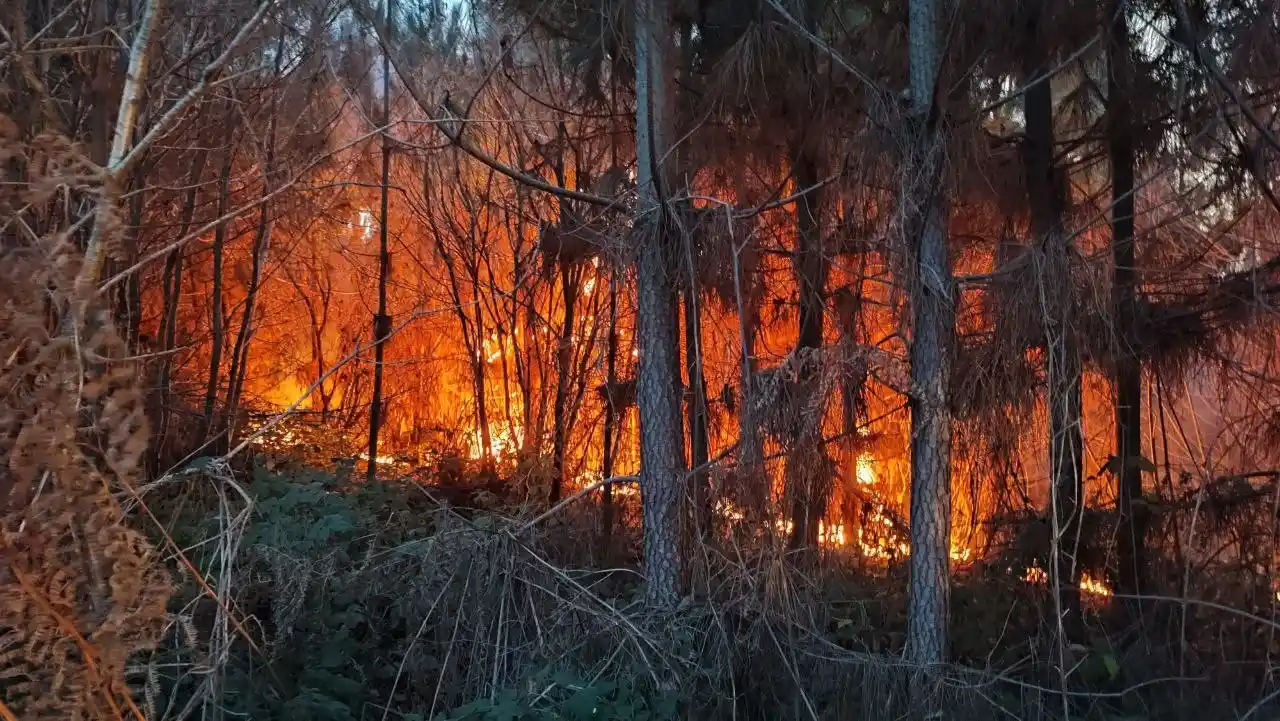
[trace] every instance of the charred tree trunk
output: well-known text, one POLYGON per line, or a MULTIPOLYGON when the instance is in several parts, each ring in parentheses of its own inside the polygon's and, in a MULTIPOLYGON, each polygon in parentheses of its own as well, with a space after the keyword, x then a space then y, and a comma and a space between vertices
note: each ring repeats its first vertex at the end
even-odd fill
POLYGON ((679 600, 682 562, 680 555, 680 502, 684 475, 680 399, 677 393, 679 361, 677 290, 674 286, 673 232, 666 203, 674 189, 667 153, 671 135, 672 64, 670 10, 667 0, 638 0, 635 4, 636 42, 636 132, 638 204, 634 235, 637 276, 639 367, 637 398, 640 419, 641 459, 645 567, 647 576, 646 603, 653 608, 673 609, 679 600))
MULTIPOLYGON (((383 421, 383 366, 386 342, 390 332, 391 320, 387 313, 387 284, 390 267, 388 244, 388 210, 389 180, 392 147, 387 128, 390 122, 390 93, 391 87, 389 58, 384 49, 383 56, 383 92, 382 123, 384 130, 382 137, 379 255, 378 309, 373 321, 373 336, 375 344, 375 357, 373 386, 370 407, 370 417, 366 481, 373 482, 376 478, 376 473, 380 428, 383 421)), ((386 0, 385 19, 389 43, 392 30, 392 0, 386 0)))
POLYGON ((911 426, 910 573, 906 650, 909 660, 928 670, 947 662, 950 594, 949 543, 951 516, 951 492, 950 481, 952 422, 949 404, 950 356, 954 342, 954 294, 947 234, 947 201, 945 189, 945 139, 939 125, 939 109, 936 99, 940 58, 937 0, 911 0, 909 9, 910 111, 907 130, 912 135, 905 173, 910 177, 903 200, 907 220, 908 268, 913 334, 910 344, 912 398, 910 402, 911 426))
POLYGON ((1025 164, 1033 240, 1041 245, 1037 253, 1037 284, 1040 290, 1047 370, 1052 495, 1049 509, 1053 539, 1050 562, 1056 570, 1054 580, 1058 588, 1061 629, 1077 629, 1080 619, 1079 567, 1075 559, 1082 498, 1082 368, 1075 330, 1070 241, 1062 226, 1065 191, 1063 177, 1055 163, 1053 102, 1049 78, 1035 80, 1052 69, 1041 32, 1039 11, 1033 10, 1029 19, 1024 56, 1024 82, 1031 83, 1024 95, 1026 127, 1025 164))
POLYGON ((220 382, 220 372, 224 342, 225 308, 223 296, 223 257, 229 222, 224 217, 229 212, 230 180, 234 158, 233 116, 228 112, 224 156, 219 178, 217 209, 217 217, 223 219, 216 225, 212 250, 212 281, 211 296, 212 310, 211 333, 211 351, 208 376, 203 407, 203 424, 205 441, 211 440, 216 431, 215 424, 215 412, 220 382))
POLYGON ((1134 337, 1134 327, 1138 288, 1135 264, 1135 128, 1130 96, 1133 73, 1132 48, 1124 0, 1114 0, 1108 7, 1110 27, 1110 68, 1107 99, 1109 150, 1113 190, 1112 200, 1113 306, 1118 348, 1115 371, 1116 453, 1114 467, 1117 483, 1119 591, 1123 594, 1138 595, 1143 587, 1145 515, 1139 502, 1142 494, 1141 462, 1141 385, 1142 359, 1134 337))
MULTIPOLYGON (((828 266, 823 249, 821 218, 824 192, 815 188, 796 201, 797 245, 794 261, 799 300, 799 325, 796 352, 801 369, 797 382, 799 392, 796 402, 799 409, 795 446, 787 456, 786 475, 790 486, 792 527, 789 542, 790 549, 815 548, 818 543, 819 522, 825 511, 827 472, 821 440, 821 411, 812 412, 812 406, 823 401, 814 394, 815 372, 819 370, 811 354, 823 345, 825 293, 828 266)), ((811 146, 798 150, 793 160, 793 174, 797 189, 814 188, 819 182, 817 163, 811 146)))

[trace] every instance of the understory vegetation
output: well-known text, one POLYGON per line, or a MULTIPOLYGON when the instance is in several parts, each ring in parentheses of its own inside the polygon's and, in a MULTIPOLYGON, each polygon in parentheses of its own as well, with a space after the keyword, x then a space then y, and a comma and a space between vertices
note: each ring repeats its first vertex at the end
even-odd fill
MULTIPOLYGON (((550 509, 498 497, 493 478, 457 460, 399 479, 369 485, 278 457, 260 456, 235 473, 225 463, 200 459, 147 491, 148 505, 167 512, 175 541, 214 586, 215 595, 189 582, 171 600, 173 621, 158 649, 140 661, 151 718, 165 718, 187 703, 219 703, 227 718, 280 719, 594 720, 899 718, 910 715, 911 668, 898 662, 907 625, 902 565, 870 568, 834 551, 819 570, 798 568, 781 543, 745 544, 727 537, 699 547, 689 593, 674 611, 655 613, 642 605, 638 528, 623 523, 607 558, 599 557, 599 509, 590 496, 550 509)), ((1259 700, 1270 685, 1270 658, 1279 645, 1276 623, 1234 609, 1259 606, 1260 588, 1223 588, 1215 571, 1195 581, 1218 586, 1210 604, 1181 605, 1176 598, 1143 604, 1141 629, 1107 596, 1086 599, 1084 642, 1072 644, 1071 694, 1063 704, 1053 663, 1052 595, 1023 572, 1046 551, 1021 536, 1005 538, 984 562, 965 567, 954 579, 952 642, 957 665, 946 673, 945 718, 1062 718, 1107 720, 1272 718, 1280 704, 1259 700)))

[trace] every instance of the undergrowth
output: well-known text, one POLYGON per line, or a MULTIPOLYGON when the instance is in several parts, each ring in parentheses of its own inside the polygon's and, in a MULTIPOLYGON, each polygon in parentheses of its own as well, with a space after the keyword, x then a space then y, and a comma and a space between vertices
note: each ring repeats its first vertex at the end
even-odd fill
MULTIPOLYGON (((158 719, 196 712, 259 720, 438 719, 573 721, 597 720, 910 718, 906 700, 912 670, 900 664, 905 578, 897 568, 875 576, 831 558, 821 572, 800 573, 777 554, 739 555, 713 545, 701 547, 699 583, 675 614, 651 615, 640 604, 639 578, 628 559, 604 570, 593 556, 593 505, 582 501, 541 520, 517 507, 480 510, 450 505, 440 490, 420 480, 358 485, 323 471, 269 471, 260 463, 240 482, 224 464, 201 462, 147 489, 150 506, 169 510, 174 536, 225 604, 219 605, 197 584, 187 583, 171 606, 180 622, 150 665, 159 672, 158 719)), ((957 576, 952 637, 959 666, 946 672, 946 718, 1063 718, 1046 624, 1047 594, 991 566, 957 576)), ((1159 644, 1111 646, 1102 616, 1094 614, 1092 640, 1073 646, 1071 719, 1237 718, 1257 698, 1231 697, 1244 687, 1207 674, 1205 664, 1184 671, 1187 680, 1169 680, 1173 657, 1162 658, 1159 644)))

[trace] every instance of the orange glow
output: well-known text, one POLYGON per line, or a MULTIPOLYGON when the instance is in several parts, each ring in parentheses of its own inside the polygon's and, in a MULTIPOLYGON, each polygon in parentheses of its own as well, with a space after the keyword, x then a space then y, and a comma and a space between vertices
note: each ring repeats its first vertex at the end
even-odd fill
MULTIPOLYGON (((1081 573, 1080 588, 1082 594, 1099 598, 1104 598, 1112 596, 1113 592, 1105 582, 1086 573, 1081 573)), ((1023 576, 1023 580, 1034 585, 1047 585, 1050 579, 1047 571, 1037 565, 1027 568, 1023 576)))
MULTIPOLYGON (((384 420, 376 464, 444 449, 473 460, 545 471, 554 441, 560 441, 568 486, 583 487, 602 472, 610 320, 617 339, 614 381, 627 387, 636 379, 636 311, 633 278, 599 249, 561 267, 542 253, 540 228, 560 215, 556 199, 520 190, 482 166, 442 156, 401 160, 392 183, 409 190, 391 195, 387 218, 393 260, 388 302, 396 334, 385 347, 384 420), (559 379, 563 338, 569 338, 569 374, 559 379), (424 162, 448 163, 426 168, 449 181, 425 184, 424 162), (556 398, 567 421, 556 439, 556 398), (490 429, 487 456, 480 417, 490 429), (572 284, 560 283, 562 269, 571 272, 572 284), (564 298, 565 287, 577 288, 576 297, 564 298)), ((287 408, 315 386, 300 408, 359 448, 367 436, 371 388, 371 303, 377 288, 378 188, 356 184, 316 182, 311 201, 326 212, 281 214, 271 243, 291 252, 272 256, 272 281, 265 286, 244 381, 245 398, 267 410, 287 408)), ((817 533, 820 545, 885 567, 909 557, 910 423, 899 381, 874 371, 866 381, 856 422, 865 425, 851 442, 836 379, 824 386, 816 412, 822 436, 835 439, 821 448, 833 467, 831 496, 817 533)), ((764 289, 751 315, 753 347, 741 349, 739 304, 731 291, 708 283, 700 300, 701 347, 710 409, 710 455, 734 464, 744 349, 762 372, 779 367, 796 347, 799 297, 792 259, 784 252, 767 252, 751 261, 764 289)), ((827 291, 846 289, 862 301, 847 319, 830 303, 822 340, 830 349, 850 339, 906 366, 902 288, 893 282, 894 264, 879 248, 859 255, 837 252, 832 258, 827 291)), ((953 454, 951 562, 960 566, 978 561, 988 540, 986 521, 997 507, 982 454, 958 447, 953 454)), ((183 367, 197 408, 212 356, 209 330, 212 263, 207 253, 191 255, 178 336, 202 339, 183 367)), ((1084 389, 1089 503, 1107 503, 1110 483, 1092 478, 1114 438, 1108 388, 1099 375, 1089 374, 1084 389)), ((735 229, 735 242, 757 235, 763 248, 795 248, 796 208, 788 206, 735 229)), ((619 476, 639 472, 639 425, 632 395, 619 408, 613 472, 619 476)), ((496 125, 473 128, 471 140, 502 162, 527 163, 517 150, 526 131, 496 125)), ((1025 468, 1047 469, 1047 423, 1042 409, 1019 433, 1014 452, 1025 468)), ((234 234, 225 254, 225 306, 239 308, 247 291, 237 272, 249 263, 248 234, 234 234)), ((704 172, 694 178, 695 194, 752 204, 749 182, 704 172)), ((770 431, 762 439, 767 455, 775 510, 785 491, 786 432, 770 431)), ((993 326, 980 292, 967 288, 961 293, 958 326, 964 333, 981 334, 993 326)), ((967 247, 957 256, 957 273, 987 273, 994 267, 993 244, 967 247)), ((887 205, 874 199, 833 203, 836 214, 862 213, 868 222, 884 223, 887 205)), ((361 157, 355 149, 337 156, 321 181, 338 181, 361 157)), ((723 498, 716 498, 717 517, 734 524, 755 518, 723 498)), ((1045 504, 1047 485, 1040 476, 1027 481, 1032 503, 1045 504)), ((577 168, 565 157, 567 183, 580 175, 599 178, 603 167, 577 168)), ((793 521, 777 510, 764 527, 789 534, 793 521)), ((957 218, 956 231, 971 235, 987 219, 957 218)), ((787 169, 775 168, 760 183, 770 194, 787 169)), ((242 321, 231 312, 225 333, 233 339, 242 321)), ((618 498, 638 494, 637 486, 614 486, 618 498)), ((1087 578, 1088 593, 1103 596, 1106 586, 1087 578)), ((363 120, 352 116, 345 131, 354 137, 363 120)), ((163 302, 156 290, 147 290, 152 308, 163 302)), ((722 254, 710 272, 724 271, 722 254)), ((689 353, 681 331, 681 361, 689 353)))

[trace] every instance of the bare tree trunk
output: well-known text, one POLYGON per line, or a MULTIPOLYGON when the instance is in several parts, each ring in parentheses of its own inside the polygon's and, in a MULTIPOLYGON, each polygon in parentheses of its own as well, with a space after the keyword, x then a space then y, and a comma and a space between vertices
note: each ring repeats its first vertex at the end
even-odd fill
POLYGON ((560 262, 559 270, 564 307, 563 321, 557 349, 557 375, 553 411, 553 474, 550 500, 554 503, 561 499, 565 470, 565 449, 567 433, 566 406, 569 390, 573 349, 573 335, 578 287, 577 273, 568 263, 560 262))
MULTIPOLYGON (((251 271, 241 321, 232 354, 226 410, 228 442, 234 437, 235 429, 234 420, 239 409, 248 363, 249 346, 253 336, 254 316, 263 270, 269 250, 272 231, 269 209, 271 204, 265 199, 271 191, 271 177, 274 170, 276 150, 278 90, 272 96, 267 137, 266 156, 263 171, 263 199, 259 211, 260 215, 251 252, 251 271)), ((275 65, 273 79, 279 83, 284 52, 284 32, 282 27, 279 33, 275 50, 275 65)))
POLYGON ((1110 68, 1107 99, 1109 150, 1113 189, 1112 206, 1113 297, 1112 302, 1118 341, 1115 372, 1117 452, 1114 466, 1117 478, 1119 589, 1123 594, 1138 595, 1143 588, 1145 514, 1135 500, 1142 496, 1141 459, 1141 358, 1133 333, 1138 287, 1135 265, 1135 172, 1134 124, 1130 95, 1133 72, 1132 49, 1124 0, 1115 0, 1107 6, 1110 17, 1110 68))
MULTIPOLYGON (((817 548, 819 520, 825 512, 827 470, 821 440, 821 411, 814 413, 812 406, 825 400, 816 398, 814 385, 816 365, 809 353, 822 347, 824 328, 824 295, 828 266, 823 249, 821 219, 823 192, 818 188, 798 199, 796 204, 797 244, 794 261, 799 301, 799 321, 796 354, 801 360, 796 403, 800 410, 795 445, 786 462, 786 474, 790 488, 792 527, 788 544, 790 549, 817 548)), ((817 164, 811 146, 796 149, 792 166, 797 189, 811 188, 819 183, 817 164)))
POLYGON ((678 317, 674 279, 672 228, 666 203, 674 189, 667 153, 671 134, 670 119, 672 95, 672 34, 667 0, 638 0, 635 4, 636 38, 636 127, 638 204, 635 230, 640 361, 637 396, 640 424, 645 569, 647 574, 646 603, 655 608, 673 609, 679 600, 681 572, 679 508, 683 483, 682 424, 676 377, 679 371, 678 333, 673 323, 678 317))
MULTIPOLYGON (((1050 562, 1058 595, 1057 626, 1062 651, 1080 624, 1079 568, 1075 558, 1082 493, 1082 369, 1075 329, 1070 241, 1062 226, 1065 190, 1062 176, 1054 160, 1054 115, 1050 79, 1035 80, 1051 70, 1039 10, 1031 7, 1023 56, 1024 82, 1031 83, 1023 99, 1026 123, 1025 168, 1034 242, 1039 244, 1036 281, 1040 291, 1046 355, 1049 417, 1050 472, 1052 483, 1050 514, 1052 537, 1050 562)), ((1065 664, 1065 653, 1058 661, 1065 664)))
MULTIPOLYGON (((618 347, 618 339, 616 327, 617 317, 617 282, 618 268, 611 268, 609 273, 610 277, 609 321, 606 356, 606 406, 603 426, 602 475, 604 479, 612 478, 614 471, 614 457, 616 452, 614 446, 615 427, 618 423, 618 409, 615 401, 616 375, 616 362, 618 347)), ((612 484, 606 484, 602 490, 601 546, 600 557, 602 562, 607 561, 611 554, 614 513, 612 484)))
POLYGON ((218 393, 224 341, 225 308, 223 296, 223 254, 229 224, 225 217, 229 211, 230 179, 234 158, 233 116, 229 110, 225 138, 226 145, 222 167, 220 171, 217 208, 217 218, 225 218, 216 225, 212 250, 213 275, 211 293, 212 310, 210 363, 203 408, 203 423, 205 440, 210 440, 215 432, 215 412, 218 393))
MULTIPOLYGON (((156 433, 157 442, 154 456, 158 459, 163 457, 171 418, 173 353, 175 349, 179 310, 181 301, 184 258, 184 248, 178 247, 171 251, 166 258, 165 273, 163 314, 160 332, 160 348, 161 354, 158 382, 160 395, 156 433)), ((200 185, 208 154, 207 150, 200 150, 195 157, 188 180, 177 237, 185 237, 192 222, 200 185)))
POLYGON ((738 469, 738 482, 744 486, 742 495, 746 501, 747 511, 753 514, 752 520, 758 520, 759 514, 763 514, 769 501, 767 481, 763 476, 763 448, 756 417, 756 396, 753 391, 755 367, 754 350, 758 317, 755 302, 745 294, 741 253, 735 238, 732 258, 741 351, 738 469))
POLYGON ((904 203, 906 242, 916 246, 908 253, 913 334, 910 346, 912 394, 910 403, 911 419, 910 581, 906 651, 909 659, 927 670, 947 662, 950 594, 949 543, 951 517, 950 480, 952 421, 949 405, 950 356, 954 342, 954 300, 947 232, 947 201, 944 185, 945 146, 942 131, 938 128, 937 75, 940 59, 937 0, 911 0, 909 11, 910 87, 911 105, 908 129, 912 136, 909 161, 903 171, 909 177, 904 203))
POLYGON ((690 481, 693 492, 695 525, 701 537, 709 537, 712 531, 711 499, 708 472, 702 467, 707 464, 709 456, 708 411, 702 352, 700 306, 696 290, 696 277, 692 266, 689 270, 691 287, 684 290, 686 371, 691 391, 687 407, 691 468, 696 469, 691 475, 690 481))
MULTIPOLYGON (((375 342, 375 358, 373 387, 370 408, 370 421, 366 478, 368 482, 376 481, 376 473, 380 427, 383 421, 382 397, 383 387, 383 366, 386 342, 390 332, 391 320, 387 313, 387 283, 390 267, 388 244, 388 209, 389 179, 392 147, 391 140, 387 134, 390 121, 390 96, 391 84, 389 59, 384 47, 382 69, 383 74, 382 153, 379 255, 378 309, 373 322, 373 335, 375 342)), ((392 9, 391 0, 386 0, 385 16, 387 43, 391 41, 392 29, 392 9)))

